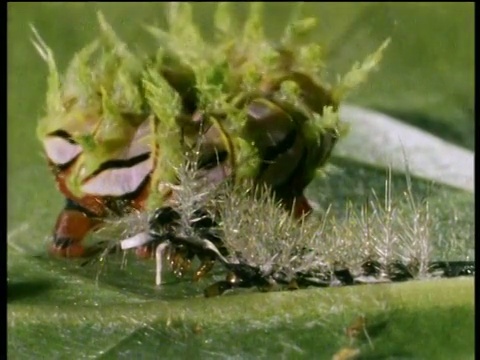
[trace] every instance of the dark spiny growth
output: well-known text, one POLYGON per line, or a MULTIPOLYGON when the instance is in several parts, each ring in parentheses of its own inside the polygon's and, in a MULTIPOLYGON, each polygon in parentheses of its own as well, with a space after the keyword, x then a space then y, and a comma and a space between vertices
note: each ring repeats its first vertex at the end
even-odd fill
MULTIPOLYGON (((190 230, 182 227, 181 214, 172 207, 164 207, 157 210, 150 220, 151 246, 157 247, 168 242, 170 264, 177 275, 182 275, 186 269, 185 258, 189 265, 194 256, 198 256, 203 263, 219 261, 226 270, 226 278, 207 287, 204 292, 206 297, 217 296, 228 290, 256 287, 263 291, 286 289, 290 290, 309 287, 325 287, 408 281, 420 277, 420 262, 413 260, 407 263, 394 259, 385 263, 372 259, 363 260, 358 267, 352 268, 337 262, 331 265, 322 260, 322 250, 306 246, 294 245, 289 250, 286 263, 281 260, 282 254, 272 254, 271 262, 256 263, 261 256, 256 254, 243 253, 224 240, 228 229, 224 229, 224 224, 206 210, 195 210, 189 221, 190 230)), ((440 277, 473 276, 475 272, 475 261, 430 261, 426 272, 421 277, 440 277)), ((195 275, 197 279, 206 273, 197 271, 195 275)), ((261 244, 266 239, 257 239, 261 244)))

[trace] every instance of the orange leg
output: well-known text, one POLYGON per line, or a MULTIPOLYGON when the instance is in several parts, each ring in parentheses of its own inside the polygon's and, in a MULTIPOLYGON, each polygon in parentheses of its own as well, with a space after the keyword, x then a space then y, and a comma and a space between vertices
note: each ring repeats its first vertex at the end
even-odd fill
POLYGON ((81 257, 89 255, 89 251, 81 244, 88 232, 97 227, 101 224, 101 221, 96 218, 86 210, 79 206, 71 200, 67 200, 67 203, 65 207, 58 216, 53 235, 53 242, 50 248, 50 253, 57 256, 64 257, 81 257))
POLYGON ((304 195, 302 195, 296 197, 294 202, 293 205, 293 213, 296 219, 297 218, 301 218, 306 215, 310 214, 312 210, 312 208, 307 199, 304 195))
POLYGON ((154 257, 154 247, 151 245, 143 245, 141 246, 140 246, 135 249, 135 253, 138 259, 142 260, 146 260, 150 259, 154 257))

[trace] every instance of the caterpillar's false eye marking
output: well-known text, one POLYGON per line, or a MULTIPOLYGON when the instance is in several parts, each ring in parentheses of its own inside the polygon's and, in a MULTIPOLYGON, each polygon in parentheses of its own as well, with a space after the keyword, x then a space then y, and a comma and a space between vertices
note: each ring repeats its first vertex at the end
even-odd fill
POLYGON ((57 136, 52 135, 46 137, 43 141, 45 152, 49 160, 54 164, 58 166, 64 166, 69 163, 73 161, 82 151, 81 146, 77 144, 68 138, 57 136))
POLYGON ((81 188, 84 193, 91 194, 97 196, 113 196, 120 197, 126 194, 132 193, 136 191, 144 181, 146 177, 150 174, 153 169, 153 163, 148 154, 144 154, 136 158, 146 158, 146 159, 134 165, 127 167, 111 167, 100 172, 93 177, 85 181, 81 188))

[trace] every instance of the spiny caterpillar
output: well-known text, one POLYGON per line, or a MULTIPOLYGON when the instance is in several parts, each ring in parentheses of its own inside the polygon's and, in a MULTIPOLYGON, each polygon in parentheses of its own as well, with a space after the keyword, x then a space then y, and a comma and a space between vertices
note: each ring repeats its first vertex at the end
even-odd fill
MULTIPOLYGON (((347 92, 361 83, 380 60, 389 39, 361 64, 357 64, 334 86, 324 85, 321 46, 302 41, 316 23, 312 18, 296 20, 288 24, 280 41, 273 43, 265 38, 262 25, 262 3, 251 3, 249 15, 241 31, 235 26, 229 3, 219 3, 214 18, 216 34, 214 43, 205 42, 193 22, 191 6, 187 3, 171 3, 167 9, 168 31, 147 27, 161 45, 151 58, 133 54, 118 37, 102 15, 98 15, 101 33, 97 39, 76 53, 63 77, 58 72, 52 52, 34 29, 34 45, 49 67, 46 116, 39 122, 37 131, 60 192, 66 197, 66 205, 59 215, 54 231, 51 253, 68 257, 88 256, 98 251, 98 247, 85 247, 84 240, 87 235, 100 229, 113 217, 126 218, 132 213, 148 214, 149 230, 121 242, 122 249, 135 248, 139 256, 150 257, 154 250, 161 269, 161 258, 166 249, 176 273, 183 274, 196 255, 202 262, 194 277, 201 278, 219 258, 227 267, 239 269, 240 260, 229 260, 228 235, 213 231, 225 218, 216 216, 215 204, 204 209, 196 198, 212 186, 237 188, 246 182, 254 184, 248 192, 256 193, 256 188, 265 189, 287 216, 303 220, 312 209, 304 195, 304 190, 314 177, 316 170, 326 163, 344 128, 338 117, 338 105, 347 92), (195 172, 192 182, 200 184, 195 195, 191 194, 189 211, 180 205, 181 189, 191 185, 183 184, 179 172, 186 164, 195 172)), ((239 276, 249 283, 256 284, 247 276, 239 276)), ((271 221, 282 221, 276 212, 271 221)), ((233 248, 236 254, 242 250, 233 248)))
MULTIPOLYGON (((133 211, 151 211, 169 202, 179 181, 176 172, 188 152, 198 153, 196 166, 199 175, 211 182, 254 180, 256 184, 267 185, 287 210, 292 210, 298 218, 311 211, 303 192, 318 168, 325 164, 342 131, 342 125, 338 118, 338 104, 346 91, 360 83, 380 59, 388 40, 361 65, 356 64, 351 72, 332 88, 322 84, 321 48, 316 44, 302 42, 304 35, 316 24, 313 18, 297 20, 288 25, 281 40, 275 43, 265 40, 261 16, 262 3, 252 3, 249 15, 242 32, 234 25, 229 3, 220 3, 215 14, 216 42, 212 44, 204 41, 192 20, 191 6, 186 3, 171 3, 167 12, 169 31, 148 27, 149 31, 160 41, 160 47, 154 56, 147 58, 134 55, 99 13, 100 37, 75 54, 63 77, 58 73, 52 52, 34 29, 34 45, 49 67, 46 116, 39 122, 37 131, 59 189, 68 200, 55 225, 52 253, 72 257, 88 255, 90 251, 81 245, 86 234, 102 226, 102 220, 111 215, 121 216, 133 211)), ((138 253, 145 253, 146 249, 138 248, 138 253)))
MULTIPOLYGON (((179 187, 175 204, 158 208, 148 219, 148 225, 134 231, 135 235, 112 243, 125 249, 140 243, 149 243, 155 246, 157 266, 156 284, 161 285, 164 258, 168 259, 175 274, 181 275, 190 268, 192 259, 196 255, 204 262, 194 275, 194 279, 200 278, 218 261, 227 272, 225 280, 216 282, 203 291, 207 297, 219 295, 230 289, 256 287, 263 290, 287 289, 291 290, 308 287, 324 287, 373 283, 383 283, 437 277, 469 276, 475 274, 475 263, 467 261, 432 261, 432 235, 430 231, 428 203, 417 203, 409 189, 404 195, 407 209, 391 209, 392 195, 388 194, 388 204, 382 205, 377 198, 360 213, 353 211, 343 219, 329 218, 328 214, 320 221, 314 217, 295 219, 272 197, 268 187, 260 187, 245 183, 234 185, 225 183, 220 186, 203 188, 203 192, 195 191, 194 173, 188 169, 179 169, 180 178, 188 185, 179 187), (185 254, 180 262, 174 260, 179 252, 185 254), (373 216, 368 218, 367 209, 373 212, 373 216)), ((386 191, 390 193, 391 179, 386 191)))

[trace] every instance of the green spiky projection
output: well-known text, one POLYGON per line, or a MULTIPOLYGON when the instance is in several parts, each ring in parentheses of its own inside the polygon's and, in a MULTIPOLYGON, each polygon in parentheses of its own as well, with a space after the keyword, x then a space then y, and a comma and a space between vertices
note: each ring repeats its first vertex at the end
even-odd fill
POLYGON ((348 91, 360 84, 380 60, 388 40, 361 64, 357 64, 333 87, 322 82, 325 66, 322 59, 322 48, 317 44, 305 41, 317 22, 312 18, 301 19, 297 10, 280 40, 274 44, 265 37, 263 26, 263 3, 251 3, 248 17, 242 28, 235 21, 230 3, 219 3, 213 18, 216 31, 213 43, 206 42, 193 22, 191 4, 177 1, 166 7, 168 30, 146 27, 159 41, 159 48, 152 59, 144 60, 131 53, 106 22, 102 14, 98 15, 101 36, 75 55, 63 78, 59 76, 52 53, 35 31, 35 46, 48 65, 50 73, 47 97, 47 115, 38 124, 38 135, 41 139, 58 130, 66 131, 84 149, 67 181, 70 191, 82 197, 79 184, 103 163, 116 158, 131 142, 138 126, 150 120, 152 133, 141 140, 151 144, 154 161, 149 204, 155 208, 163 200, 162 184, 176 182, 175 170, 183 162, 186 149, 200 143, 200 148, 228 151, 227 167, 234 180, 255 179, 268 185, 292 175, 290 167, 300 161, 298 153, 303 149, 304 162, 296 175, 300 193, 312 179, 317 168, 323 165, 343 128, 338 116, 338 106, 348 91), (285 134, 293 130, 300 135, 294 156, 283 155, 260 177, 260 170, 271 132, 279 131, 285 134), (212 127, 208 134, 199 135, 198 117, 212 127), (251 115, 251 111, 266 114, 260 126, 251 115))
MULTIPOLYGON (((301 170, 305 185, 313 178, 322 155, 321 134, 330 133, 339 136, 346 131, 338 116, 338 105, 348 92, 361 83, 380 60, 388 40, 372 55, 362 63, 357 64, 333 88, 322 82, 324 67, 321 48, 318 44, 306 42, 307 35, 315 26, 316 20, 312 18, 300 19, 297 12, 278 43, 270 42, 264 35, 262 12, 264 3, 251 3, 249 15, 242 29, 235 22, 230 3, 219 3, 214 18, 215 31, 215 43, 206 43, 193 22, 191 5, 187 3, 172 3, 167 10, 168 30, 148 27, 148 31, 158 39, 164 57, 177 60, 178 69, 188 69, 194 82, 191 86, 195 88, 196 110, 211 115, 210 120, 219 129, 225 148, 229 150, 234 175, 238 178, 256 178, 260 168, 262 145, 267 139, 262 130, 254 125, 248 115, 249 106, 258 102, 273 115, 273 123, 278 122, 279 128, 282 120, 303 135, 303 145, 306 149, 306 163, 301 170)), ((282 175, 286 162, 273 168, 266 182, 270 183, 270 178, 288 176, 288 172, 282 175)), ((156 109, 161 101, 156 99, 156 109)), ((175 87, 174 81, 168 80, 175 87)), ((272 124, 272 129, 278 125, 272 124)))
POLYGON ((73 140, 83 148, 81 159, 77 161, 67 181, 68 189, 77 196, 82 196, 79 186, 82 181, 93 173, 101 164, 118 156, 132 140, 138 126, 147 119, 149 112, 141 91, 141 77, 143 70, 143 63, 128 50, 125 44, 120 40, 101 14, 99 13, 100 37, 75 54, 62 78, 58 73, 52 53, 34 29, 36 40, 34 44, 49 66, 50 75, 47 92, 47 115, 38 123, 37 132, 40 139, 60 130, 69 134, 73 140))

